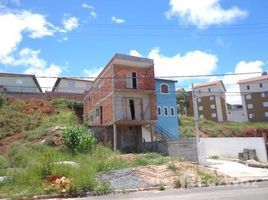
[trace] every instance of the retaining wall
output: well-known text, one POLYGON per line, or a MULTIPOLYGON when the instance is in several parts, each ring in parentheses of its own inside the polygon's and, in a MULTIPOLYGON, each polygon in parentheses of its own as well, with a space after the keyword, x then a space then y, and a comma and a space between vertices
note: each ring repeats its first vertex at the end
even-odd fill
POLYGON ((244 149, 255 149, 257 154, 257 157, 259 161, 267 162, 267 155, 265 143, 264 138, 260 137, 233 137, 231 138, 200 138, 200 142, 204 143, 207 155, 208 156, 217 156, 229 158, 233 158, 238 159, 238 154, 239 152, 243 152, 244 149))

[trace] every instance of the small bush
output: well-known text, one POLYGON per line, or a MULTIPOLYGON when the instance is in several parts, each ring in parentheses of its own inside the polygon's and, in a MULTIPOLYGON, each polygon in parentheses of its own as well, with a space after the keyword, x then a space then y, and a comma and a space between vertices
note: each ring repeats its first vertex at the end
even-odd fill
POLYGON ((159 186, 159 190, 162 191, 166 190, 165 189, 164 184, 163 182, 160 182, 159 186))
POLYGON ((182 186, 180 177, 176 177, 174 181, 174 187, 177 188, 181 188, 182 186))
POLYGON ((63 132, 63 138, 64 144, 72 153, 79 152, 83 152, 83 153, 87 152, 92 149, 93 146, 95 145, 96 141, 95 137, 88 131, 86 127, 82 126, 68 126, 63 132))
POLYGON ((5 101, 5 99, 4 95, 0 92, 0 108, 4 105, 5 101))

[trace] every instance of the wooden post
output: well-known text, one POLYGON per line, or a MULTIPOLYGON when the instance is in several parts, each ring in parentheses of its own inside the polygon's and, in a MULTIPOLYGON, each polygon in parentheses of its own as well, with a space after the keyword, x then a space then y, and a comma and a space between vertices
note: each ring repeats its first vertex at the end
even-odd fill
POLYGON ((150 124, 150 128, 151 138, 151 142, 153 142, 153 133, 152 124, 150 124))
POLYGON ((115 122, 113 125, 114 141, 114 152, 116 152, 117 148, 117 128, 115 122))

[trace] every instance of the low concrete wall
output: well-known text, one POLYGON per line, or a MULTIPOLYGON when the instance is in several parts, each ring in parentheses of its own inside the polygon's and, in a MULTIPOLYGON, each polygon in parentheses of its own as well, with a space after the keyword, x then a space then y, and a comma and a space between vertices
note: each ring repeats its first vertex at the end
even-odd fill
POLYGON ((263 138, 261 137, 244 137, 242 138, 234 137, 232 138, 202 138, 199 140, 203 143, 204 143, 207 155, 208 156, 219 156, 229 158, 233 158, 238 159, 238 154, 239 152, 243 152, 244 149, 255 149, 257 154, 257 159, 258 157, 259 161, 267 162, 267 156, 265 143, 263 138))
POLYGON ((146 151, 153 151, 158 152, 164 155, 173 156, 177 156, 182 158, 188 161, 197 162, 198 162, 197 148, 197 144, 195 139, 179 139, 175 141, 167 141, 169 142, 162 141, 146 142, 145 141, 143 150, 146 151))

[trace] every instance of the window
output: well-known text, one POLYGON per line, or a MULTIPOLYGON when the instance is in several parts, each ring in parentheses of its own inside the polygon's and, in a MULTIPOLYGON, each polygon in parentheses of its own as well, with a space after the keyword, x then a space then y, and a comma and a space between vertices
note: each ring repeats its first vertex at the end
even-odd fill
POLYGON ((246 96, 247 101, 248 100, 252 98, 253 97, 249 94, 247 95, 246 96))
POLYGON ((211 117, 212 115, 212 118, 216 118, 217 116, 217 114, 216 113, 212 113, 211 117))
POLYGON ((263 84, 261 83, 259 85, 261 89, 263 86, 263 84))
POLYGON ((263 98, 266 97, 268 97, 268 92, 262 92, 261 95, 263 98))
POLYGON ((18 85, 22 85, 23 84, 23 80, 19 79, 16 79, 16 84, 18 85))
POLYGON ((201 98, 199 98, 196 100, 200 103, 201 102, 201 98))
POLYGON ((130 73, 126 76, 126 80, 127 88, 137 89, 138 85, 137 78, 137 74, 136 72, 132 72, 130 73))
POLYGON ((137 87, 137 73, 136 72, 132 72, 132 83, 133 89, 136 89, 137 87))
POLYGON ((263 102, 263 106, 266 107, 268 107, 268 102, 263 102))
POLYGON ((211 88, 208 88, 208 92, 211 92, 211 88))
POLYGON ((255 113, 250 113, 249 116, 250 119, 253 119, 255 117, 255 113))
POLYGON ((67 85, 68 83, 68 87, 74 88, 75 86, 75 82, 73 81, 68 81, 67 85))
POLYGON ((200 115, 199 117, 200 119, 204 119, 204 115, 200 115))
POLYGON ((95 111, 95 117, 99 117, 100 114, 99 109, 98 107, 95 111))
POLYGON ((268 112, 265 112, 265 117, 268 117, 268 112))
POLYGON ((209 99, 210 100, 214 100, 214 96, 210 96, 209 99))
POLYGON ((253 109, 253 104, 247 104, 247 108, 249 109, 253 109))
POLYGON ((199 106, 198 109, 199 111, 203 111, 203 106, 199 106))
POLYGON ((91 89, 92 85, 92 83, 91 82, 87 82, 86 84, 86 88, 87 90, 91 89))
POLYGON ((248 86, 247 84, 247 90, 251 89, 250 88, 249 84, 248 86))
POLYGON ((130 99, 129 102, 130 107, 131 119, 134 120, 135 120, 135 109, 134 100, 132 99, 130 99))
POLYGON ((171 116, 175 116, 175 110, 172 106, 170 109, 170 114, 171 116))
POLYGON ((157 112, 158 116, 161 116, 162 115, 162 111, 160 106, 157 106, 157 112))
POLYGON ((169 86, 166 84, 162 84, 161 83, 160 88, 161 93, 168 94, 169 92, 169 86))
POLYGON ((168 116, 168 108, 166 107, 164 107, 164 115, 167 116, 168 116))
POLYGON ((210 105, 211 110, 212 109, 215 109, 216 108, 215 104, 214 104, 210 105))

